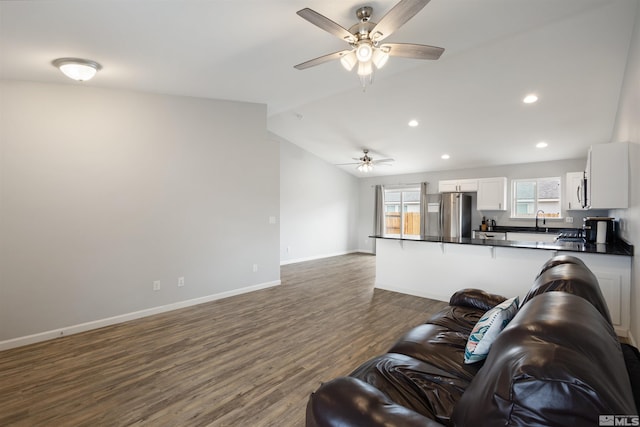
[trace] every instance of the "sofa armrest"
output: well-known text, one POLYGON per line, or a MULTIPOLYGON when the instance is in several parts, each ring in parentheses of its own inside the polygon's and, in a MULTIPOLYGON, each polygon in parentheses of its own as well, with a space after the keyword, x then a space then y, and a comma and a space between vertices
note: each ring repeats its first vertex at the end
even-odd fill
POLYGON ((576 426, 597 425, 601 414, 637 414, 634 399, 620 344, 613 328, 586 299, 563 292, 547 292, 534 298, 521 308, 515 317, 499 335, 493 344, 486 360, 454 408, 452 419, 454 426, 477 425, 478 419, 488 426, 576 426))
POLYGON ((449 304, 452 306, 463 306, 480 309, 480 310, 487 311, 506 300, 506 298, 500 295, 492 294, 486 292, 478 289, 467 288, 456 292, 451 296, 449 304))
POLYGON ((430 419, 410 409, 394 403, 383 393, 374 387, 358 379, 350 377, 340 377, 326 383, 310 396, 307 406, 306 421, 306 427, 338 427, 357 426, 380 427, 385 426, 422 427, 444 427, 439 423, 430 419))

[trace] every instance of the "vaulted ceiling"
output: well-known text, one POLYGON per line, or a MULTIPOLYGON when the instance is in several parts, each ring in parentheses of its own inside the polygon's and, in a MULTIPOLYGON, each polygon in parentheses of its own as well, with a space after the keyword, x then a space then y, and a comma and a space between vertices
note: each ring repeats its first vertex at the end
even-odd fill
MULTIPOLYGON (((376 71, 374 82, 363 91, 355 72, 346 72, 337 61, 301 71, 292 68, 295 64, 348 47, 345 43, 297 16, 296 11, 308 6, 347 28, 356 22, 355 9, 366 4, 374 8, 372 21, 378 21, 397 1, 295 0, 53 0, 49 1, 0 1, 0 78, 75 85, 51 65, 52 59, 69 56, 92 59, 104 65, 96 78, 82 85, 261 103, 268 105, 268 130, 332 163, 343 163, 360 156, 363 148, 371 149, 372 158, 393 157, 393 166, 376 168, 373 174, 393 174, 585 157, 589 145, 608 142, 612 133, 633 28, 640 5, 640 0, 432 0, 423 10, 386 40, 442 46, 446 50, 437 62, 392 57, 383 69, 376 71), (527 105, 521 102, 527 93, 537 93, 539 102, 527 105), (540 140, 549 144, 544 150, 534 147, 540 140), (416 128, 406 125, 412 118, 420 122, 416 128)), ((344 166, 345 171, 362 176, 354 167, 344 166)))

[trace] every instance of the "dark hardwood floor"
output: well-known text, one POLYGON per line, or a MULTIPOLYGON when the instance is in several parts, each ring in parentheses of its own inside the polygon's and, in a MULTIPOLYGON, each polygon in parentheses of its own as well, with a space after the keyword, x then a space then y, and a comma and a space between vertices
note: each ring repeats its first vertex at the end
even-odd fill
POLYGON ((46 342, 0 352, 0 426, 303 426, 307 396, 324 381, 347 374, 364 361, 387 350, 403 332, 422 322, 446 303, 374 289, 375 257, 361 253, 284 266, 280 272, 283 285, 46 342))

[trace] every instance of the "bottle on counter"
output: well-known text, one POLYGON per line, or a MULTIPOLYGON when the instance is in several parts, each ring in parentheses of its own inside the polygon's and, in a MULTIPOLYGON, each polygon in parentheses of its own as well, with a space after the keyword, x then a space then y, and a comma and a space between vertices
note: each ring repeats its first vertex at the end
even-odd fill
POLYGON ((487 226, 486 219, 483 215, 481 225, 481 231, 487 231, 487 226))

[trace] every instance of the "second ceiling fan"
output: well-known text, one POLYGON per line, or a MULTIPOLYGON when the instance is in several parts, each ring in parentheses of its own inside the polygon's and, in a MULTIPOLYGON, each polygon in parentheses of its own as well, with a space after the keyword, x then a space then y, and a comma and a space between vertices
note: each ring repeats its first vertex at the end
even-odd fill
POLYGON ((359 22, 351 26, 348 30, 323 15, 309 8, 301 9, 297 14, 318 27, 349 43, 350 48, 318 57, 294 66, 297 69, 302 70, 334 60, 339 59, 344 67, 350 71, 357 65, 357 72, 364 87, 367 81, 371 82, 374 67, 378 69, 384 66, 390 56, 429 60, 437 60, 442 55, 444 48, 418 44, 400 43, 380 43, 386 38, 403 25, 421 10, 431 0, 402 0, 376 23, 370 21, 373 10, 370 6, 359 7, 355 12, 359 22))
POLYGON ((392 158, 374 159, 369 155, 369 149, 363 149, 363 156, 358 158, 352 158, 358 162, 353 162, 338 164, 335 166, 359 165, 355 168, 361 172, 369 172, 373 170, 374 165, 378 165, 391 166, 389 162, 393 162, 395 160, 392 158))

